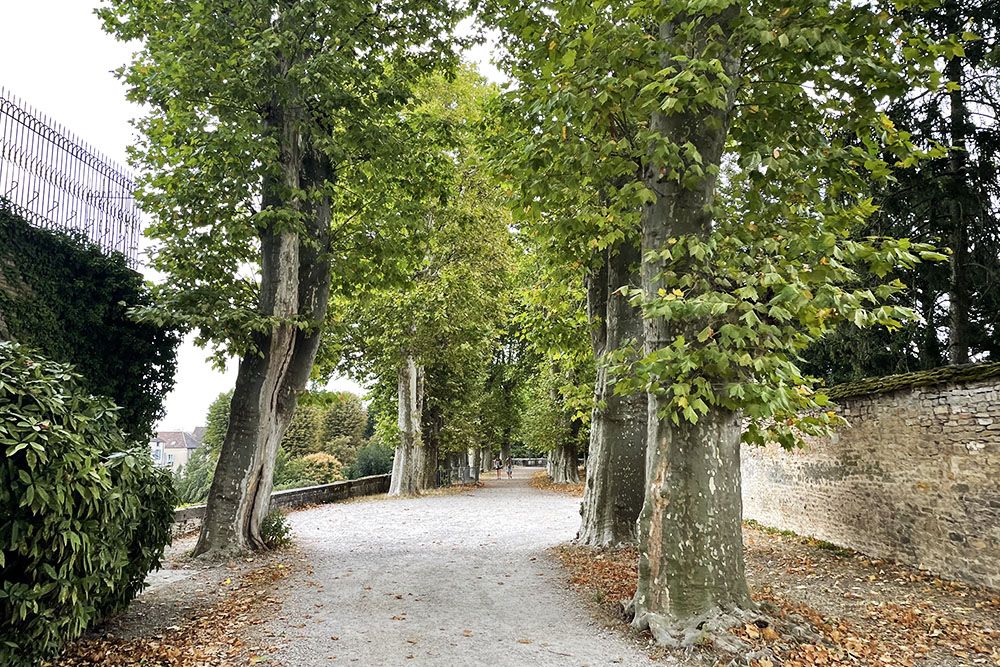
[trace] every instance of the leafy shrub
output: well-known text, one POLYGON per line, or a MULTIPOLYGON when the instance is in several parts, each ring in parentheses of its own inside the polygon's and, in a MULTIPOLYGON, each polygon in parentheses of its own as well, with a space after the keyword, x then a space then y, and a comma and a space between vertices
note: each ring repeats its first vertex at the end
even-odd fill
POLYGON ((321 451, 335 457, 342 462, 349 465, 354 461, 361 443, 350 436, 337 436, 323 443, 321 451))
POLYGON ((169 473, 154 469, 146 444, 129 443, 117 421, 117 407, 107 398, 90 396, 70 366, 51 362, 15 343, 0 342, 0 500, 0 664, 30 664, 57 651, 63 642, 77 636, 98 619, 125 606, 140 589, 148 572, 159 565, 173 518, 174 495, 169 473))
POLYGON ((173 386, 179 333, 149 322, 137 322, 128 315, 129 308, 148 305, 152 298, 142 276, 129 267, 125 257, 117 252, 109 256, 83 237, 35 228, 0 204, 0 319, 10 328, 7 337, 39 350, 46 358, 73 365, 82 378, 80 382, 90 393, 108 396, 120 407, 119 424, 138 440, 150 436, 163 412, 163 399, 173 386))
POLYGON ((318 406, 307 404, 300 404, 296 408, 281 442, 281 447, 294 457, 299 457, 320 451, 322 439, 323 410, 318 406))
POLYGON ((323 423, 324 429, 323 438, 328 443, 336 442, 340 443, 337 451, 329 451, 346 463, 352 463, 357 450, 364 442, 364 433, 368 420, 367 412, 359 396, 349 392, 342 392, 335 395, 325 414, 323 423))
POLYGON ((379 439, 373 439, 366 445, 358 450, 356 459, 350 468, 349 475, 351 479, 373 475, 386 474, 391 473, 395 451, 393 447, 383 444, 379 439))
POLYGON ((305 461, 301 458, 293 458, 283 447, 279 446, 276 456, 273 483, 274 490, 281 490, 311 486, 315 484, 307 474, 305 461))
POLYGON ((287 522, 287 517, 279 510, 271 510, 265 517, 261 526, 261 536, 266 546, 271 549, 278 549, 290 546, 292 542, 291 535, 291 529, 287 522))
POLYGON ((323 453, 314 453, 301 458, 305 465, 305 473, 308 479, 312 480, 316 484, 327 484, 345 479, 343 470, 344 466, 337 458, 329 454, 323 453))

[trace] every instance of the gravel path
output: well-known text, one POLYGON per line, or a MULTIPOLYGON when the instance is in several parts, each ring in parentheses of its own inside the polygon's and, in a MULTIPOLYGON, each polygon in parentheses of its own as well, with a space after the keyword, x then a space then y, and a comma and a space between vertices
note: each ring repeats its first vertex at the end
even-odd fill
POLYGON ((290 667, 345 664, 376 665, 502 665, 523 666, 651 664, 646 655, 592 620, 580 600, 565 585, 565 574, 546 552, 547 548, 572 539, 579 524, 579 499, 532 489, 526 482, 533 470, 518 470, 516 480, 489 481, 487 487, 452 495, 428 496, 417 499, 377 499, 325 506, 289 515, 301 553, 310 570, 302 568, 277 591, 283 603, 280 615, 269 622, 263 632, 273 635, 278 653, 271 655, 290 667))

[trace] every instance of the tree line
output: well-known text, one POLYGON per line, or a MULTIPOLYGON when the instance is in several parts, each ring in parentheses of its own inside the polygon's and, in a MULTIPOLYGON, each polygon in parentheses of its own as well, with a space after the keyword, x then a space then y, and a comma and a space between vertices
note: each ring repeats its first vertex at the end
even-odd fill
POLYGON ((516 442, 546 442, 558 481, 574 480, 578 452, 589 454, 579 541, 599 547, 637 541, 641 560, 632 622, 665 644, 688 644, 755 613, 743 567, 739 448, 775 442, 790 449, 841 424, 824 386, 861 375, 994 358, 997 332, 996 12, 986 3, 847 2, 842 0, 597 2, 492 0, 472 8, 437 0, 389 3, 255 0, 233 5, 199 1, 111 0, 101 12, 108 32, 143 45, 122 73, 133 99, 149 106, 133 156, 143 173, 140 203, 153 217, 154 267, 170 276, 140 317, 197 331, 201 343, 241 360, 196 555, 220 555, 264 546, 260 535, 282 442, 305 407, 306 386, 340 371, 369 384, 377 438, 394 443, 391 494, 414 494, 433 485, 438 466, 460 458, 481 466, 484 450, 510 451, 516 442), (455 28, 471 12, 499 35, 497 61, 510 82, 489 85, 458 57, 468 42, 455 28))

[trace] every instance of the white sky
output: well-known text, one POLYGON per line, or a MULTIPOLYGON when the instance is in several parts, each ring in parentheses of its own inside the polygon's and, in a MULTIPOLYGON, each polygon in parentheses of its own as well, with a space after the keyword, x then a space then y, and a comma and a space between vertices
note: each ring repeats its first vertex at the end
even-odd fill
MULTIPOLYGON (((140 108, 126 101, 124 88, 111 72, 129 59, 132 50, 104 33, 92 10, 100 4, 95 0, 0 0, 0 84, 113 160, 125 164, 127 147, 135 135, 129 121, 140 113, 140 108)), ((236 362, 231 362, 224 373, 214 370, 206 360, 207 353, 195 347, 189 337, 180 347, 175 389, 166 399, 166 414, 159 429, 190 429, 203 423, 208 404, 220 393, 231 388, 235 380, 236 362)), ((492 80, 499 79, 497 70, 488 63, 489 46, 472 49, 468 57, 478 63, 484 75, 492 80)), ((364 392, 360 385, 347 377, 330 382, 329 389, 364 392)))

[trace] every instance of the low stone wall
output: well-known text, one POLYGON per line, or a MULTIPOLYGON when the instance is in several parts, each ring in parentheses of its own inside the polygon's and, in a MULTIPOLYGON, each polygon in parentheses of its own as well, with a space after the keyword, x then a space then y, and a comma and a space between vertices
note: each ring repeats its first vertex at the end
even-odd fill
MULTIPOLYGON (((294 508, 306 505, 330 503, 356 497, 388 493, 390 482, 390 474, 370 476, 322 485, 274 492, 271 496, 271 508, 294 508)), ((184 534, 199 529, 205 512, 205 505, 198 505, 176 510, 172 531, 174 535, 184 534)))
POLYGON ((767 525, 822 539, 877 557, 892 558, 951 578, 1000 589, 1000 363, 979 367, 954 367, 951 372, 936 371, 928 385, 928 374, 897 375, 883 383, 846 385, 831 391, 849 425, 830 438, 812 440, 805 449, 787 452, 778 447, 744 448, 742 459, 744 516, 767 525))

